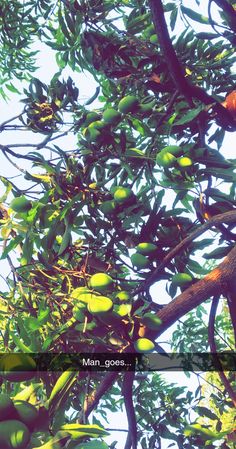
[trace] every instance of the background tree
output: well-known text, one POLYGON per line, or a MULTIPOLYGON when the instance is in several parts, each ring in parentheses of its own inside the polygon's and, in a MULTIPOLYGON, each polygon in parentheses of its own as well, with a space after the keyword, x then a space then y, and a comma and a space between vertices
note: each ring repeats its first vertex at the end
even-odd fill
POLYGON ((9 264, 11 273, 7 279, 7 290, 1 293, 1 351, 18 354, 3 355, 0 361, 3 382, 0 412, 0 441, 3 448, 34 448, 107 449, 107 444, 101 439, 107 435, 101 419, 109 419, 108 411, 117 412, 124 405, 127 413, 128 429, 125 449, 140 447, 161 448, 165 438, 180 448, 232 448, 234 443, 232 420, 226 426, 222 419, 236 403, 235 380, 231 367, 232 357, 220 358, 218 352, 233 353, 236 330, 235 302, 236 236, 234 229, 236 218, 234 158, 225 159, 220 151, 225 132, 235 132, 236 101, 234 63, 236 15, 234 1, 208 1, 208 16, 202 16, 197 0, 194 11, 183 4, 158 0, 146 2, 132 1, 29 1, 23 3, 18 1, 1 3, 1 37, 2 97, 6 99, 7 91, 18 92, 14 81, 31 79, 22 99, 24 106, 21 114, 0 124, 2 133, 17 136, 24 131, 33 142, 1 144, 1 153, 23 176, 23 181, 2 176, 1 219, 2 256, 9 264), (221 382, 212 381, 211 410, 202 402, 203 396, 200 386, 196 395, 172 384, 168 386, 159 375, 147 372, 151 360, 139 355, 154 351, 164 353, 159 337, 175 323, 185 317, 173 332, 171 350, 183 352, 210 352, 221 382), (118 369, 69 371, 66 358, 53 358, 53 353, 82 353, 103 354, 120 363, 124 360, 138 360, 140 369, 135 372, 118 369), (50 46, 59 67, 48 86, 32 75, 37 66, 32 45, 38 42, 50 46), (88 71, 98 83, 95 94, 83 105, 79 99, 79 88, 73 80, 73 72, 88 71), (159 305, 158 284, 165 281, 170 300, 166 305, 159 305), (32 353, 45 355, 38 361, 42 371, 36 375, 32 353), (69 135, 76 139, 72 149, 64 148, 63 137, 69 135), (206 25, 207 31, 195 33, 195 23, 206 25), (72 74, 65 81, 62 71, 68 67, 72 74), (180 22, 183 30, 179 36, 176 32, 176 24, 180 22), (208 325, 203 326, 202 321, 208 312, 208 325), (97 413, 89 423, 88 418, 94 409, 97 413), (58 374, 63 360, 65 372, 58 374), (209 313, 202 304, 209 301, 209 313), (155 283, 156 289, 153 295, 149 290, 155 283))

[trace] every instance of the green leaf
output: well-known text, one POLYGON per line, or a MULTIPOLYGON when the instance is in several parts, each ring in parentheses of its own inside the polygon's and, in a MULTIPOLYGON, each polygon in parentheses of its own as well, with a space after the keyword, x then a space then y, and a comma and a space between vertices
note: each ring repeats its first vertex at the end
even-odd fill
POLYGON ((74 440, 78 439, 82 437, 95 437, 105 436, 109 435, 109 432, 97 425, 89 425, 73 423, 69 423, 71 424, 64 424, 59 430, 65 431, 69 433, 70 434, 72 439, 74 440))
POLYGON ((200 113, 204 108, 205 107, 201 105, 195 109, 190 109, 188 113, 184 115, 179 119, 174 122, 175 125, 180 125, 185 124, 190 122, 200 114, 200 113))
POLYGON ((220 418, 217 415, 207 408, 202 406, 197 406, 195 410, 201 417, 206 417, 212 420, 217 420, 220 418))
POLYGON ((109 446, 104 442, 99 440, 95 440, 86 443, 82 443, 77 446, 76 445, 76 449, 109 449, 109 446))
POLYGON ((208 260, 211 259, 221 259, 227 256, 227 255, 230 251, 232 248, 229 246, 225 247, 216 248, 215 250, 211 251, 213 252, 203 254, 203 257, 208 260))
POLYGON ((209 24, 209 20, 208 17, 202 15, 198 13, 192 9, 186 7, 182 5, 181 8, 182 12, 189 17, 189 18, 202 24, 209 24))
POLYGON ((7 84, 6 82, 6 86, 8 90, 14 93, 21 94, 21 92, 11 83, 7 84))

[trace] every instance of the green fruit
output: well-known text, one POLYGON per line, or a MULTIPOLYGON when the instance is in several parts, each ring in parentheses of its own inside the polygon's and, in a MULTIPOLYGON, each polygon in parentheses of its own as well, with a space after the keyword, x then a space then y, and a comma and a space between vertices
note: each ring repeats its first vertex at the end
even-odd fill
POLYGON ((107 123, 113 125, 115 125, 119 123, 121 119, 121 115, 120 112, 119 112, 113 108, 108 108, 103 114, 103 120, 107 123))
POLYGON ((175 145, 171 145, 164 147, 161 151, 162 153, 166 152, 164 153, 170 153, 175 156, 179 156, 183 153, 183 149, 179 146, 175 145))
POLYGON ((10 204, 10 208, 15 212, 26 212, 32 208, 32 203, 23 196, 19 196, 21 197, 14 198, 10 204))
POLYGON ((126 201, 132 196, 132 192, 130 188, 128 188, 120 186, 115 191, 114 196, 114 200, 119 203, 122 203, 126 201))
POLYGON ((25 424, 17 420, 6 420, 0 423, 0 449, 26 449, 26 447, 29 442, 30 438, 30 434, 28 429, 25 424))
POLYGON ((101 120, 98 120, 93 122, 88 126, 89 131, 90 130, 94 129, 101 130, 102 130, 107 127, 107 123, 106 123, 101 120))
POLYGON ((104 202, 103 202, 100 207, 100 209, 104 215, 108 215, 114 212, 114 211, 116 207, 116 205, 114 201, 109 200, 104 202))
POLYGON ((121 301, 126 301, 130 300, 130 296, 128 292, 124 291, 121 291, 116 294, 116 298, 117 298, 121 301))
POLYGON ((186 284, 187 283, 192 281, 192 276, 187 273, 176 273, 172 278, 172 283, 177 286, 182 286, 186 284))
POLYGON ((118 109, 121 113, 125 114, 133 112, 136 112, 139 108, 139 102, 138 98, 132 95, 128 95, 121 99, 118 105, 118 109))
POLYGON ((137 252, 144 255, 148 255, 151 254, 157 250, 157 246, 151 243, 145 242, 141 242, 143 243, 138 244, 136 248, 137 252))
POLYGON ((14 408, 13 403, 10 397, 6 394, 0 394, 0 421, 2 421, 12 417, 12 416, 14 412, 14 408))
POLYGON ((150 37, 150 39, 149 39, 151 43, 155 44, 158 43, 158 38, 156 34, 152 34, 150 37))
POLYGON ((90 299, 89 303, 88 304, 88 311, 92 314, 96 315, 103 314, 103 313, 111 311, 113 306, 113 303, 111 299, 107 297, 103 296, 95 296, 94 294, 94 297, 90 299))
POLYGON ((15 400, 14 403, 15 412, 16 419, 20 421, 25 424, 30 431, 33 431, 35 426, 37 422, 38 414, 38 410, 31 404, 25 401, 21 400, 15 400))
POLYGON ((145 29, 144 34, 145 37, 150 37, 155 32, 155 28, 153 24, 150 25, 145 29))
POLYGON ((85 126, 87 126, 93 122, 96 121, 100 120, 100 115, 97 113, 93 111, 89 112, 86 116, 86 119, 84 123, 82 124, 85 126))
POLYGON ((161 321, 159 317, 155 314, 150 312, 143 315, 142 319, 142 323, 147 327, 152 330, 154 330, 158 329, 161 323, 161 321))
POLYGON ((153 351, 155 347, 155 344, 150 340, 146 338, 140 338, 134 342, 134 346, 136 351, 140 353, 148 353, 153 351))
POLYGON ((34 360, 27 354, 18 354, 6 354, 1 357, 0 362, 0 370, 2 377, 12 382, 19 382, 28 380, 32 379, 35 375, 36 368, 36 364, 34 360))
POLYGON ((176 157, 169 152, 166 152, 162 150, 161 152, 157 154, 156 158, 156 162, 162 167, 168 167, 166 168, 173 166, 176 160, 176 157))
POLYGON ((89 128, 85 128, 85 130, 83 132, 84 137, 90 142, 94 142, 98 141, 101 136, 101 132, 97 129, 87 127, 89 128))
POLYGON ((193 164, 192 159, 191 159, 188 157, 182 157, 177 160, 179 166, 182 167, 188 167, 192 165, 193 164))
POLYGON ((131 261, 133 265, 134 266, 139 269, 146 268, 149 264, 149 260, 143 255, 139 253, 134 253, 131 257, 131 261))
POLYGON ((111 286, 112 283, 113 285, 113 280, 110 276, 105 273, 97 273, 93 275, 92 276, 89 281, 90 287, 98 291, 102 291, 101 292, 105 290, 111 286))

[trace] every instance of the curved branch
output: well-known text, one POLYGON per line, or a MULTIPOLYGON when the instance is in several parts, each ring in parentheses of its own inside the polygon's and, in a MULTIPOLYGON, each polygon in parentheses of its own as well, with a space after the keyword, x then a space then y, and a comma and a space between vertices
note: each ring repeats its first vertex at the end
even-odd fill
POLYGON ((155 339, 161 335, 168 328, 187 313, 211 297, 216 295, 225 290, 225 287, 236 277, 236 245, 220 264, 203 278, 188 288, 168 304, 158 311, 156 315, 160 318, 162 322, 157 331, 145 330, 145 334, 148 338, 155 339))
POLYGON ((128 433, 126 441, 125 448, 124 449, 137 449, 137 425, 134 407, 133 402, 133 384, 135 375, 135 371, 131 371, 124 374, 122 389, 126 411, 128 423, 128 433))
POLYGON ((218 305, 219 301, 219 295, 216 295, 213 299, 212 301, 210 313, 209 317, 208 334, 208 341, 213 358, 215 366, 218 371, 221 380, 233 403, 236 407, 236 394, 233 390, 228 380, 223 371, 223 368, 217 353, 217 351, 214 334, 215 332, 215 318, 218 305))
POLYGON ((133 293, 136 294, 150 287, 157 279, 158 275, 173 258, 182 251, 190 245, 193 240, 194 240, 205 232, 213 227, 216 227, 223 223, 227 224, 231 224, 236 223, 236 210, 232 210, 234 211, 229 211, 224 213, 215 215, 208 221, 202 225, 194 231, 184 239, 174 248, 165 256, 163 260, 153 272, 150 276, 143 284, 140 288, 133 293))

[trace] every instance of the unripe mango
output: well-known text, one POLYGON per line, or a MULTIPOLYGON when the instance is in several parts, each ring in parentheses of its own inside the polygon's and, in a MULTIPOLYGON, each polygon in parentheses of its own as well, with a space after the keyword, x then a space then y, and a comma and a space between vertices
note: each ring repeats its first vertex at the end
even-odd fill
POLYGON ((134 253, 131 257, 131 261, 134 266, 139 269, 146 268, 149 264, 149 260, 143 255, 139 253, 134 253))
POLYGON ((88 310, 91 314, 95 315, 99 315, 109 311, 112 310, 113 304, 112 300, 110 298, 103 296, 96 296, 94 295, 90 300, 88 304, 88 310))
POLYGON ((115 201, 108 200, 108 201, 103 202, 100 207, 100 209, 103 213, 105 215, 109 215, 113 213, 116 207, 116 205, 115 201))
POLYGON ((16 419, 20 421, 25 424, 30 431, 33 431, 36 424, 37 423, 38 413, 37 409, 31 404, 25 401, 21 400, 16 400, 15 402, 14 400, 15 415, 16 419))
POLYGON ((151 243, 147 242, 143 242, 139 244, 136 247, 137 252, 144 255, 148 255, 151 254, 157 250, 157 246, 151 243))
POLYGON ((145 338, 140 338, 134 342, 134 346, 137 352, 142 353, 148 353, 153 351, 155 347, 155 346, 154 342, 149 339, 145 338))
POLYGON ((110 276, 105 273, 97 273, 93 275, 92 275, 89 282, 91 288, 92 288, 98 291, 103 291, 110 287, 113 282, 113 280, 110 276))
POLYGON ((10 204, 10 208, 15 212, 20 212, 18 213, 25 212, 26 212, 32 208, 32 205, 30 201, 25 198, 24 196, 20 196, 18 197, 13 199, 11 203, 10 204))
POLYGON ((157 154, 156 159, 157 164, 161 166, 162 167, 170 167, 174 165, 176 160, 176 157, 169 152, 168 152, 162 150, 161 152, 157 154))
POLYGON ((130 296, 128 292, 124 291, 121 291, 116 294, 116 298, 117 298, 121 301, 128 301, 130 298, 130 296))
POLYGON ((152 330, 156 330, 160 326, 161 322, 160 318, 154 313, 149 312, 149 313, 144 314, 142 318, 142 323, 147 327, 152 330))
POLYGON ((138 98, 132 95, 128 95, 123 98, 120 101, 118 105, 118 109, 121 113, 126 114, 132 112, 136 112, 139 108, 139 102, 138 98))
POLYGON ((121 186, 116 188, 114 195, 114 200, 119 203, 122 203, 126 201, 132 196, 132 192, 130 188, 126 187, 123 187, 121 186))
POLYGON ((1 357, 0 362, 0 368, 1 376, 6 379, 12 382, 19 382, 28 380, 32 379, 35 375, 36 368, 36 364, 34 360, 27 354, 22 353, 20 354, 14 353, 16 354, 5 354, 1 357))
POLYGON ((177 161, 179 166, 182 167, 182 168, 191 166, 193 163, 192 159, 188 157, 184 156, 182 157, 180 157, 177 161))
POLYGON ((0 423, 0 449, 26 449, 28 443, 30 439, 30 434, 28 429, 25 424, 17 420, 6 420, 0 423))
POLYGON ((172 278, 172 283, 177 286, 182 286, 186 284, 187 283, 192 281, 192 276, 187 273, 176 273, 172 278))
POLYGON ((103 114, 103 118, 104 122, 109 123, 107 124, 115 125, 119 123, 121 119, 121 115, 119 111, 118 111, 113 108, 108 108, 103 114))

